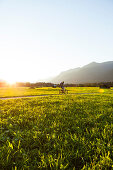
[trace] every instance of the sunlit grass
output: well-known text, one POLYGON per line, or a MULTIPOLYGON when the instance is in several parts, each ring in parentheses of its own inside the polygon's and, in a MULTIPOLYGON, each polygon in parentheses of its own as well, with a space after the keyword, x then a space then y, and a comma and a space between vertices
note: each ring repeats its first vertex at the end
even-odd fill
POLYGON ((1 152, 0 157, 0 165, 1 169, 10 169, 15 168, 20 169, 78 169, 112 169, 113 167, 113 139, 112 135, 113 131, 113 94, 107 93, 99 93, 95 94, 69 95, 48 96, 44 97, 22 99, 0 100, 0 148, 1 152))
MULTIPOLYGON (((47 94, 45 95, 52 94, 59 94, 59 92, 60 88, 56 88, 48 87, 38 88, 32 89, 28 87, 16 87, 18 88, 14 87, 16 88, 8 87, 10 88, 0 88, 0 97, 5 97, 20 96, 28 96, 32 95, 30 96, 37 95, 42 95, 47 94)), ((88 93, 103 92, 108 92, 112 93, 113 91, 111 89, 107 89, 103 90, 104 89, 99 89, 99 87, 68 87, 65 89, 67 89, 69 94, 76 93, 88 93)))

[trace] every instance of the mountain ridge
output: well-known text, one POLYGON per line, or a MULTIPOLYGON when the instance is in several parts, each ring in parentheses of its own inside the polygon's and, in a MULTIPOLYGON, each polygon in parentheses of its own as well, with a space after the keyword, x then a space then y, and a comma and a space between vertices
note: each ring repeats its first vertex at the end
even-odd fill
POLYGON ((108 61, 106 62, 99 63, 95 62, 92 62, 82 67, 80 67, 76 68, 61 72, 59 75, 50 80, 50 82, 55 83, 61 83, 59 82, 64 81, 66 83, 76 83, 74 84, 83 83, 91 83, 108 82, 113 81, 113 61, 108 61))

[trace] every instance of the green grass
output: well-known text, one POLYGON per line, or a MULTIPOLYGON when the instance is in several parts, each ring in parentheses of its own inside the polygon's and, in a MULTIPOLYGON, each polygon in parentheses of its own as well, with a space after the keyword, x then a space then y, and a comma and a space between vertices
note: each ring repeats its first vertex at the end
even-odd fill
MULTIPOLYGON (((14 87, 11 87, 7 88, 0 88, 0 97, 6 97, 21 96, 28 96, 32 95, 30 96, 37 95, 43 95, 47 94, 45 95, 54 94, 59 94, 59 92, 60 88, 53 88, 49 87, 37 88, 33 89, 26 87, 18 87, 12 88, 14 87)), ((68 90, 69 94, 76 93, 92 93, 99 92, 100 89, 97 87, 67 87, 66 89, 68 90)), ((106 89, 103 91, 108 92, 113 92, 111 89, 106 89)))
POLYGON ((0 100, 0 152, 1 150, 0 159, 0 169, 44 169, 68 169, 72 170, 77 169, 87 169, 112 169, 113 167, 113 100, 113 94, 107 93, 99 93, 97 94, 67 95, 51 96, 21 99, 0 100))
POLYGON ((51 94, 55 94, 58 93, 58 89, 55 89, 55 90, 52 88, 38 88, 32 89, 28 87, 16 87, 14 88, 10 87, 8 88, 0 88, 0 97, 6 97, 21 96, 28 96, 32 95, 30 96, 37 95, 51 94))

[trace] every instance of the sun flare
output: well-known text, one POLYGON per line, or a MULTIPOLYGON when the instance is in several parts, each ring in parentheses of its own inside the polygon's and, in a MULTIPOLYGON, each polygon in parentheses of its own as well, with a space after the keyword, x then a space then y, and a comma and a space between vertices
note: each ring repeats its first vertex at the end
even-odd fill
POLYGON ((8 79, 6 80, 7 84, 12 85, 16 83, 16 80, 12 79, 8 79))
POLYGON ((104 89, 99 89, 99 92, 102 93, 104 92, 104 89))

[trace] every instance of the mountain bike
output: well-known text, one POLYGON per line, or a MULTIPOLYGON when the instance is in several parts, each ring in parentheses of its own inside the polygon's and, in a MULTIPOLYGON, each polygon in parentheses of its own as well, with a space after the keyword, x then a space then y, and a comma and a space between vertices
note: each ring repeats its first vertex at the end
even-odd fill
POLYGON ((59 92, 59 94, 68 94, 68 90, 64 89, 60 89, 59 92))

